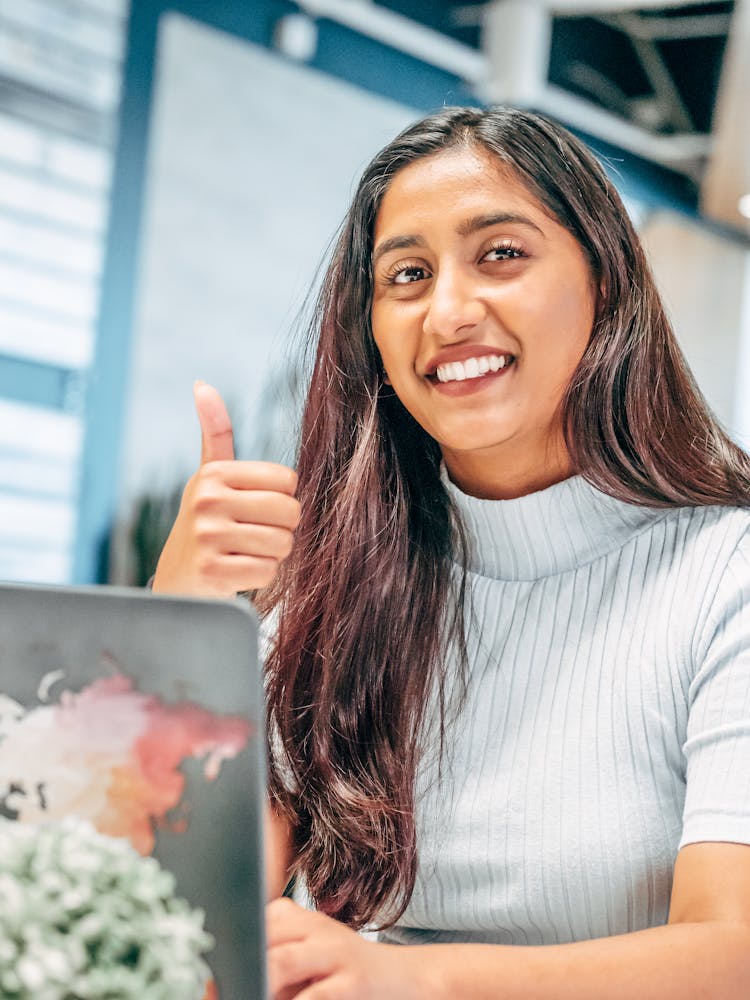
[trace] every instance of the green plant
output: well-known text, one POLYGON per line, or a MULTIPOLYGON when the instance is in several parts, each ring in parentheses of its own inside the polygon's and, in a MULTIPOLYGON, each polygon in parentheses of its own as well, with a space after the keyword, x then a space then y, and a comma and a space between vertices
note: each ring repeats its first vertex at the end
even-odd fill
POLYGON ((39 827, 0 819, 0 996, 9 1000, 200 1000, 211 974, 201 955, 214 943, 203 927, 204 914, 174 895, 175 880, 154 858, 140 856, 126 841, 102 836, 88 823, 72 819, 39 827))

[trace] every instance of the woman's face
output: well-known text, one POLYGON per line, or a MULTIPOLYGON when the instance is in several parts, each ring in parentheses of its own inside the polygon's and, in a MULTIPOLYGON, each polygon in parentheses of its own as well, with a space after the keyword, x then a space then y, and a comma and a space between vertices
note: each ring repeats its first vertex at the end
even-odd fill
POLYGON ((595 298, 592 275, 581 246, 502 165, 481 149, 470 148, 435 154, 412 163, 396 175, 380 206, 374 233, 372 328, 388 380, 406 409, 439 444, 451 478, 469 492, 482 496, 521 495, 569 475, 559 410, 561 399, 589 340, 594 318, 595 298))

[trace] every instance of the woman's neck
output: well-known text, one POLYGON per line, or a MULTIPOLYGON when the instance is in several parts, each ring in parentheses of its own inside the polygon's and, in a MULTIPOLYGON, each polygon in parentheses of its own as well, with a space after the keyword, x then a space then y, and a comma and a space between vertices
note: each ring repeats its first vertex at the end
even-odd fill
POLYGON ((546 446, 542 454, 535 450, 524 448, 511 449, 507 447, 460 452, 443 449, 443 458, 450 480, 465 494, 481 499, 498 500, 514 499, 543 490, 570 477, 573 473, 570 457, 564 443, 560 441, 546 446))

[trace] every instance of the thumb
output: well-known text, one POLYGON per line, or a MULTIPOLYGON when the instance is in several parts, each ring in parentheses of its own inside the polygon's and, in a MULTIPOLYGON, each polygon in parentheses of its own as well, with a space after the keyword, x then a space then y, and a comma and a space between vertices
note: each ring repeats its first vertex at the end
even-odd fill
POLYGON ((231 421, 224 402, 216 389, 205 382, 196 381, 193 388, 195 406, 200 424, 202 440, 201 465, 211 461, 234 460, 233 438, 231 421))

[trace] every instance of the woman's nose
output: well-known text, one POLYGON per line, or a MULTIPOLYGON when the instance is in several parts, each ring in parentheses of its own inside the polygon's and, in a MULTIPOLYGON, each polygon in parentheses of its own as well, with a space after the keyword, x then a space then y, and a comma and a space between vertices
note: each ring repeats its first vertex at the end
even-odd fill
POLYGON ((449 341, 467 336, 485 318, 486 310, 474 284, 469 277, 448 269, 434 278, 422 327, 426 333, 436 338, 449 341))

